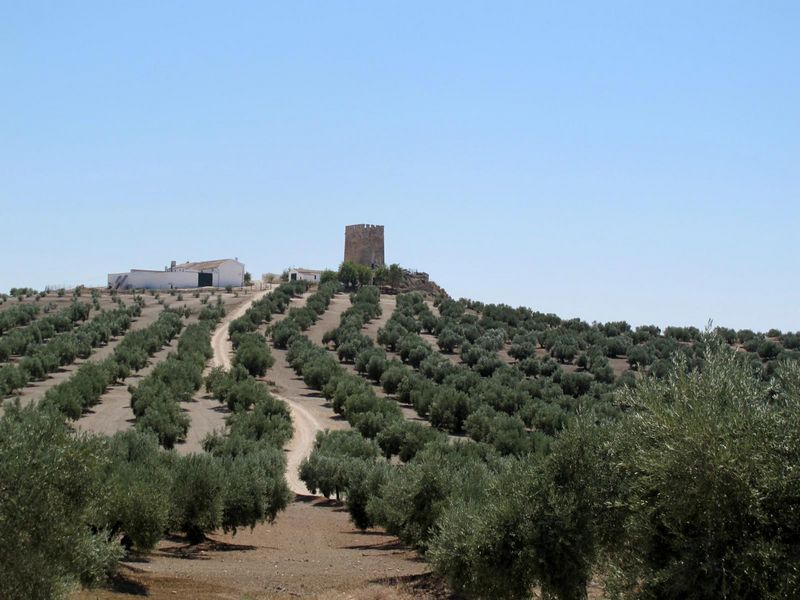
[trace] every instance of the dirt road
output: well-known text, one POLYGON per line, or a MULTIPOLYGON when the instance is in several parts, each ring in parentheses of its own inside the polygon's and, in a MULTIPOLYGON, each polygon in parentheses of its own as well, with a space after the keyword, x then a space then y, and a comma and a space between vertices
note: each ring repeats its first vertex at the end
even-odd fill
MULTIPOLYGON (((315 415, 301 400, 310 391, 294 374, 286 362, 285 356, 286 351, 273 348, 272 352, 276 359, 276 363, 270 370, 267 376, 271 384, 271 394, 284 401, 290 407, 294 430, 294 435, 285 448, 287 461, 286 479, 290 490, 300 496, 312 495, 298 476, 298 469, 303 459, 311 453, 317 432, 323 430, 327 424, 322 423, 319 416, 315 415), (294 385, 286 385, 290 379, 294 385), (285 385, 276 385, 277 381, 285 385)), ((304 305, 310 294, 308 292, 292 300, 290 307, 299 307, 304 305)), ((288 309, 286 313, 274 315, 271 323, 275 324, 287 316, 288 309)), ((328 324, 319 322, 311 329, 315 332, 328 324)), ((322 331, 318 334, 321 340, 322 331)))
MULTIPOLYGON (((195 396, 192 402, 183 403, 182 408, 191 420, 190 425, 185 442, 176 445, 176 451, 180 454, 199 453, 203 451, 202 443, 206 436, 216 430, 225 430, 225 417, 229 412, 227 407, 201 389, 195 396)), ((231 368, 231 359, 233 351, 232 345, 228 337, 228 327, 232 321, 242 316, 252 304, 271 290, 267 289, 255 293, 234 307, 220 322, 212 335, 211 343, 214 354, 211 360, 211 367, 221 366, 226 369, 231 368)))
MULTIPOLYGON (((316 434, 322 427, 317 418, 296 400, 275 394, 290 407, 294 428, 294 436, 287 446, 287 470, 286 477, 290 489, 297 494, 309 496, 309 491, 299 478, 297 471, 302 460, 311 452, 316 434)), ((215 400, 207 397, 200 397, 194 402, 183 405, 193 419, 186 442, 178 447, 179 453, 200 452, 202 440, 206 434, 216 429, 224 429, 224 418, 227 411, 215 400)), ((232 346, 228 336, 228 327, 231 321, 243 315, 253 302, 265 295, 269 289, 254 295, 250 301, 244 303, 224 318, 212 336, 212 346, 214 354, 211 362, 213 366, 220 366, 228 370, 231 366, 232 346)), ((292 306, 303 305, 308 294, 292 300, 292 306)), ((285 314, 276 316, 273 321, 278 323, 285 314)))
POLYGON ((298 402, 281 396, 275 395, 288 404, 291 410, 294 429, 294 434, 286 448, 287 467, 286 472, 286 479, 289 489, 296 494, 304 496, 312 495, 299 476, 298 469, 303 459, 311 453, 317 432, 324 428, 316 418, 298 402))
POLYGON ((212 336, 212 347, 214 354, 211 365, 215 367, 219 366, 229 370, 231 366, 232 346, 228 336, 228 328, 231 322, 239 317, 243 316, 252 303, 269 293, 270 289, 265 290, 254 293, 252 297, 247 301, 243 303, 223 318, 212 336))

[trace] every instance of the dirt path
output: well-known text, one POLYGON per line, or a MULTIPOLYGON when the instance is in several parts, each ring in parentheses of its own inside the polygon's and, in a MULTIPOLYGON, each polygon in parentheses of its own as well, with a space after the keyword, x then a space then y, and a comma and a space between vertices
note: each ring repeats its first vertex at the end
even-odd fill
MULTIPOLYGON (((347 426, 347 422, 334 421, 332 412, 321 395, 307 386, 294 372, 286 361, 286 350, 271 348, 276 361, 266 376, 272 394, 285 402, 290 407, 295 434, 285 448, 287 461, 286 479, 291 491, 302 496, 310 495, 309 491, 299 478, 298 469, 303 459, 311 453, 317 432, 327 428, 333 429, 347 426)), ((337 326, 340 314, 350 305, 346 296, 340 294, 333 298, 327 311, 309 329, 305 334, 311 339, 320 344, 324 332, 337 326)), ((311 293, 307 293, 292 300, 290 307, 302 307, 311 293)), ((273 324, 285 318, 287 313, 273 316, 273 324)))
POLYGON ((230 369, 233 350, 232 345, 228 336, 228 328, 231 322, 239 317, 243 316, 252 303, 269 293, 270 289, 266 289, 255 293, 231 312, 228 313, 221 321, 214 333, 211 341, 214 354, 212 361, 212 365, 230 369))
MULTIPOLYGON (((227 408, 201 388, 191 402, 181 404, 183 411, 190 417, 190 426, 188 430, 186 440, 176 446, 176 451, 181 455, 203 452, 202 443, 206 436, 215 431, 224 431, 226 415, 230 412, 227 408)), ((210 362, 210 367, 206 369, 206 374, 213 367, 221 366, 226 369, 230 369, 233 350, 228 334, 228 327, 232 321, 242 316, 254 302, 270 292, 270 288, 253 293, 234 306, 219 323, 212 336, 211 343, 214 354, 210 362)))
POLYGON ((311 493, 300 478, 298 470, 303 459, 311 454, 317 432, 324 429, 317 418, 299 402, 276 394, 274 395, 287 403, 291 410, 294 429, 294 435, 286 447, 286 456, 287 460, 286 479, 289 489, 296 494, 310 497, 311 493))

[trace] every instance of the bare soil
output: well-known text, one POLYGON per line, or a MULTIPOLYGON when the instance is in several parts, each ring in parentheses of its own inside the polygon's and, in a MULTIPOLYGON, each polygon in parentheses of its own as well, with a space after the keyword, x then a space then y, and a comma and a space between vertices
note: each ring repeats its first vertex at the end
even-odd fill
MULTIPOLYGON (((225 431, 225 418, 230 412, 227 407, 201 389, 195 395, 192 401, 182 405, 182 409, 190 417, 190 424, 185 441, 176 445, 176 451, 182 455, 202 452, 202 442, 208 434, 217 431, 225 431)), ((230 302, 226 304, 227 313, 217 326, 212 336, 211 343, 214 354, 204 375, 213 367, 219 366, 230 370, 233 353, 233 348, 228 335, 228 327, 232 321, 244 315, 253 302, 259 299, 269 292, 270 288, 263 290, 254 292, 248 296, 237 298, 238 302, 230 302)))
MULTIPOLYGON (((73 364, 65 366, 50 374, 43 381, 33 381, 16 395, 20 397, 23 404, 39 401, 49 389, 69 379, 80 366, 87 362, 99 362, 110 356, 116 346, 123 336, 110 339, 108 344, 96 348, 88 359, 77 359, 73 364)), ((145 306, 142 310, 142 315, 133 321, 128 331, 133 331, 145 328, 156 319, 162 308, 153 298, 147 297, 145 306)), ((94 316, 94 311, 90 317, 94 316)))
MULTIPOLYGON (((129 386, 137 384, 145 377, 162 361, 177 348, 177 338, 152 356, 145 368, 127 378, 122 384, 110 387, 103 395, 99 403, 83 415, 75 424, 76 429, 109 435, 131 428, 135 422, 133 413, 130 407, 130 398, 129 386)), ((201 450, 200 444, 207 433, 224 425, 224 413, 219 410, 220 406, 218 402, 199 393, 195 402, 183 404, 184 411, 188 412, 192 421, 187 436, 187 443, 178 446, 178 452, 183 453, 201 450)), ((228 313, 217 330, 223 327, 226 333, 228 323, 242 307, 246 308, 260 292, 235 294, 221 292, 228 313)), ((184 298, 189 296, 187 300, 178 304, 188 306, 194 313, 185 323, 196 322, 196 314, 202 307, 200 298, 194 298, 184 292, 184 298)), ((134 324, 136 329, 144 328, 155 320, 162 307, 155 303, 157 310, 139 319, 134 324)), ((101 360, 97 352, 88 360, 101 360)), ((148 295, 145 300, 153 300, 148 295)))
MULTIPOLYGON (((77 591, 73 600, 114 600, 146 595, 152 598, 191 598, 195 600, 305 598, 371 600, 394 600, 451 598, 447 588, 431 574, 429 567, 414 551, 380 530, 359 531, 351 524, 345 507, 339 502, 309 495, 296 473, 298 464, 311 450, 316 431, 324 428, 339 429, 350 427, 346 421, 335 415, 322 397, 298 379, 286 362, 285 351, 273 349, 277 364, 269 372, 269 385, 291 408, 296 435, 287 447, 287 479, 298 496, 273 524, 256 526, 252 531, 240 530, 236 535, 217 532, 200 545, 193 546, 181 537, 170 537, 162 541, 154 552, 146 556, 132 556, 124 562, 117 576, 103 589, 77 591)), ((337 298, 329 310, 306 334, 319 342, 324 332, 338 325, 340 315, 349 305, 347 298, 337 298)), ((302 306, 307 295, 293 300, 292 306, 302 306)), ((284 317, 278 314, 272 322, 284 317)))
POLYGON ((150 598, 235 599, 285 599, 289 598, 372 599, 449 598, 445 588, 432 577, 427 564, 395 538, 375 529, 361 532, 353 527, 344 508, 339 502, 299 495, 274 524, 257 526, 253 531, 241 530, 235 535, 217 533, 200 545, 191 546, 182 537, 171 537, 162 541, 154 552, 147 556, 135 556, 123 563, 119 577, 106 589, 80 591, 74 600, 118 599, 147 594, 150 598))
MULTIPOLYGON (((291 410, 295 434, 287 446, 287 469, 286 478, 290 489, 297 494, 306 495, 310 492, 299 478, 297 471, 302 460, 310 454, 317 432, 326 429, 330 430, 349 428, 349 424, 333 412, 329 404, 320 393, 307 386, 295 373, 288 364, 285 350, 273 348, 272 352, 276 359, 275 364, 269 371, 266 380, 273 394, 287 403, 291 410)), ((304 333, 314 342, 320 344, 325 332, 338 326, 340 315, 351 305, 346 296, 339 294, 333 298, 326 312, 304 333)), ((292 307, 304 305, 309 293, 292 300, 292 307)), ((276 315, 273 319, 273 323, 279 322, 286 315, 276 315)))

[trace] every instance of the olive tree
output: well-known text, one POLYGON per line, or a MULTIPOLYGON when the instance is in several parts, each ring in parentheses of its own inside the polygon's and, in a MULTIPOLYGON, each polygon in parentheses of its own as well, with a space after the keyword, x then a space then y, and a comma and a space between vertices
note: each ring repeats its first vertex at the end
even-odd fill
POLYGON ((63 598, 76 582, 90 583, 101 579, 116 563, 123 550, 115 540, 109 539, 108 532, 97 527, 103 521, 100 508, 106 500, 101 474, 107 463, 106 456, 97 440, 70 432, 57 412, 9 404, 0 420, 0 597, 12 599, 35 598, 63 598))
POLYGON ((763 383, 750 362, 727 346, 718 347, 712 340, 708 345, 702 370, 689 370, 686 357, 680 354, 666 379, 644 378, 635 388, 622 390, 622 400, 636 415, 622 420, 613 441, 615 471, 626 482, 613 501, 628 509, 607 548, 612 568, 608 586, 622 598, 793 598, 800 583, 796 552, 800 529, 795 499, 800 495, 800 480, 796 474, 800 465, 800 366, 792 362, 779 369, 772 385, 763 383))

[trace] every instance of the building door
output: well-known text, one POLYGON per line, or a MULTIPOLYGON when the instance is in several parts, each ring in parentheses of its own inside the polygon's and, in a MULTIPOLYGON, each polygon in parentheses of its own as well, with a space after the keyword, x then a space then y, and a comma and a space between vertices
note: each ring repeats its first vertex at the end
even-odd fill
POLYGON ((297 279, 297 275, 296 273, 292 273, 290 276, 290 280, 292 281, 296 281, 297 279))
POLYGON ((198 273, 198 287, 209 287, 213 286, 213 273, 198 273))

